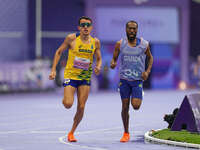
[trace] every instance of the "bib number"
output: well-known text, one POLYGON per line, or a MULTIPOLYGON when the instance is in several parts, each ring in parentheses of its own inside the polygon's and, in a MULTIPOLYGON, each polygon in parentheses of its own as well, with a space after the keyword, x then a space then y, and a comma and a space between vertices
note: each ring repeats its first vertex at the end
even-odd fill
POLYGON ((133 70, 133 71, 129 69, 126 69, 124 72, 124 73, 127 77, 132 76, 138 77, 139 75, 139 73, 137 71, 133 70))
POLYGON ((88 70, 90 64, 90 60, 85 58, 83 58, 75 57, 74 62, 74 68, 83 69, 84 70, 88 70))

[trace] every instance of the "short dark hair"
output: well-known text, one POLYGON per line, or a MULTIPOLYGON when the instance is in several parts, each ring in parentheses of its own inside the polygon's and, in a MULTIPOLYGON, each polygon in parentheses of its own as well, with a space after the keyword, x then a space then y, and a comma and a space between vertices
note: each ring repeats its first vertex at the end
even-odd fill
POLYGON ((89 20, 91 23, 92 25, 92 19, 86 16, 81 16, 83 17, 80 17, 78 22, 80 26, 80 22, 82 19, 89 20))
POLYGON ((127 28, 129 23, 136 23, 137 25, 137 29, 138 27, 138 23, 136 21, 132 20, 128 21, 126 24, 126 28, 127 28))

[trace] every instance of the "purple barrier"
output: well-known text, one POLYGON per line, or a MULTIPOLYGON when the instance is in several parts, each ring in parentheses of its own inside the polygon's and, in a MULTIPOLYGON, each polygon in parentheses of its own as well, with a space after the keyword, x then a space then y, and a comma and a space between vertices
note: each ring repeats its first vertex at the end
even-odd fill
POLYGON ((178 113, 175 119, 171 129, 173 131, 180 131, 181 129, 185 129, 191 132, 196 132, 200 133, 200 94, 192 94, 190 95, 185 97, 181 105, 178 113))

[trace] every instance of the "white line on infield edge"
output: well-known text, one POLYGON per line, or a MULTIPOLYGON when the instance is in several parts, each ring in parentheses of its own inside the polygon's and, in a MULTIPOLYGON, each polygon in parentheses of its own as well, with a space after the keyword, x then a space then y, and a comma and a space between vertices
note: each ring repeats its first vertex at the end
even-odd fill
MULTIPOLYGON (((63 136, 59 138, 59 140, 61 143, 75 147, 78 147, 83 149, 98 150, 107 150, 107 149, 96 147, 91 147, 84 145, 79 145, 70 143, 65 140, 66 138, 66 136, 63 136)), ((103 129, 99 129, 87 131, 84 131, 75 133, 76 135, 81 134, 88 134, 98 132, 104 132, 113 130, 117 129, 121 129, 121 127, 115 127, 113 128, 103 129)))
MULTIPOLYGON (((194 144, 182 142, 178 142, 174 141, 166 140, 155 138, 150 135, 152 135, 152 131, 149 131, 145 133, 145 140, 152 142, 160 143, 163 144, 167 144, 177 146, 186 147, 191 148, 195 148, 200 149, 200 144, 194 144)), ((160 130, 159 128, 158 130, 154 130, 156 131, 160 130)))

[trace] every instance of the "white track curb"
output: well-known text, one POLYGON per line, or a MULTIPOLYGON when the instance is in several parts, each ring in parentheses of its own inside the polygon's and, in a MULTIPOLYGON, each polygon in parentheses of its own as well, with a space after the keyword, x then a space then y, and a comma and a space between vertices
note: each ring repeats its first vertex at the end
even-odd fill
MULTIPOLYGON (((200 144, 195 144, 185 143, 173 141, 160 139, 152 137, 152 131, 149 131, 145 133, 145 140, 152 142, 164 144, 168 144, 171 145, 184 147, 193 148, 200 149, 200 144)), ((157 130, 156 130, 154 131, 159 131, 157 130)))

